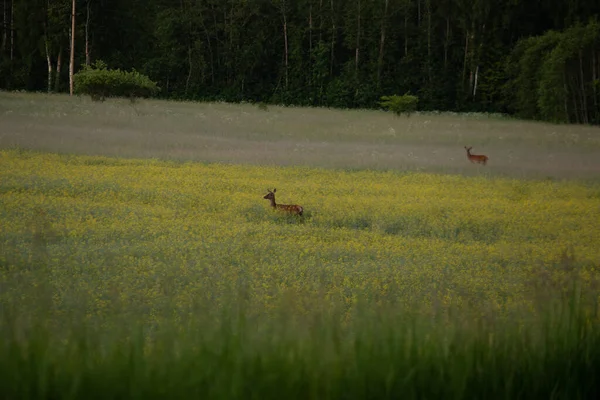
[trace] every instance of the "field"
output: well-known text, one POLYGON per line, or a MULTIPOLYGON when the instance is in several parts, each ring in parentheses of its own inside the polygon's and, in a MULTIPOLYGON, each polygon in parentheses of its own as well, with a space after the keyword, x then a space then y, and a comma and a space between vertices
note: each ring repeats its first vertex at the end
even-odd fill
POLYGON ((262 110, 252 105, 200 104, 148 101, 133 105, 115 99, 101 104, 64 96, 0 93, 0 398, 158 397, 251 398, 589 398, 598 393, 597 374, 600 369, 599 269, 600 265, 600 133, 597 128, 547 125, 479 115, 416 115, 399 118, 376 111, 344 111, 277 108, 262 110), (275 186, 278 203, 303 205, 304 217, 287 216, 272 212, 263 196, 275 186), (463 145, 490 156, 487 167, 468 163, 463 145))
POLYGON ((543 124, 484 115, 425 114, 399 118, 389 113, 360 110, 349 111, 306 108, 290 108, 270 106, 267 111, 261 111, 256 105, 204 104, 155 101, 131 105, 127 100, 116 100, 96 105, 86 98, 71 98, 62 95, 18 94, 0 92, 0 148, 19 147, 44 151, 78 154, 258 165, 324 167, 330 168, 411 171, 547 179, 594 179, 600 177, 600 135, 597 127, 543 124), (473 168, 466 160, 464 146, 473 146, 473 154, 485 153, 491 158, 485 169, 473 168))

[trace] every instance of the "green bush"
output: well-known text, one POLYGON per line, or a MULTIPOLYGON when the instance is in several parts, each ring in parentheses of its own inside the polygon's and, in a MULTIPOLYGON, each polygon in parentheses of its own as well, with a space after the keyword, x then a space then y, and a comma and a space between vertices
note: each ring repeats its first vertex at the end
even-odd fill
POLYGON ((395 113, 395 114, 399 115, 405 113, 408 117, 412 112, 416 111, 418 101, 418 97, 411 95, 407 92, 405 95, 401 96, 396 95, 390 96, 382 96, 381 98, 380 105, 384 108, 395 113))
POLYGON ((126 97, 132 99, 150 97, 157 94, 161 90, 158 86, 146 76, 134 70, 130 72, 119 70, 121 69, 112 70, 108 69, 105 63, 101 61, 97 61, 93 66, 87 66, 81 71, 74 75, 74 90, 76 94, 86 94, 91 96, 92 100, 97 101, 103 101, 108 97, 126 97))

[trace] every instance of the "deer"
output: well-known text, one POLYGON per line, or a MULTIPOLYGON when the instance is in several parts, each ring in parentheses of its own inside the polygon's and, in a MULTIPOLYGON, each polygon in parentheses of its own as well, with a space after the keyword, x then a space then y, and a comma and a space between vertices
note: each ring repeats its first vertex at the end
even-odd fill
POLYGON ((289 205, 277 204, 275 200, 275 194, 276 190, 274 187, 273 192, 267 188, 268 194, 263 197, 263 199, 270 200, 270 204, 273 210, 277 210, 301 216, 303 215, 303 207, 299 205, 289 205))
POLYGON ((479 163, 485 165, 486 165, 488 158, 489 160, 488 156, 484 155, 475 155, 470 153, 471 148, 473 147, 465 147, 467 146, 463 147, 466 149, 468 158, 471 163, 479 163))

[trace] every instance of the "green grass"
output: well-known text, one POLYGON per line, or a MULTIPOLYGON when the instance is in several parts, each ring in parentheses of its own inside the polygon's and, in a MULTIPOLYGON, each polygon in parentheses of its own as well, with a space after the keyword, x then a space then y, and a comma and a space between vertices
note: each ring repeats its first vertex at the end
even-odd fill
POLYGON ((198 103, 148 100, 132 106, 127 99, 93 103, 88 98, 58 95, 0 92, 0 149, 15 146, 36 150, 65 153, 123 157, 168 159, 181 161, 220 162, 246 165, 305 166, 346 169, 403 170, 472 175, 562 179, 597 178, 600 171, 600 140, 596 126, 556 125, 511 119, 482 114, 431 113, 416 114, 408 118, 379 111, 357 110, 336 110, 269 106, 266 111, 252 104, 198 103), (463 146, 473 146, 473 154, 487 154, 491 159, 486 167, 470 165, 463 146))
POLYGON ((53 326, 51 316, 36 319, 27 326, 28 316, 3 312, 1 321, 0 368, 3 398, 51 399, 74 398, 184 398, 197 397, 215 399, 307 399, 412 398, 416 399, 529 398, 588 399, 598 393, 597 373, 600 362, 600 337, 597 321, 592 323, 572 308, 548 309, 539 323, 520 327, 509 322, 495 326, 473 321, 460 324, 453 317, 446 321, 425 320, 410 313, 360 313, 351 325, 341 326, 333 314, 315 315, 295 329, 284 316, 266 321, 248 320, 243 313, 223 315, 208 324, 199 322, 203 317, 170 327, 168 319, 160 330, 151 332, 129 325, 116 329, 90 328, 75 318, 67 325, 53 326))
POLYGON ((303 399, 403 398, 412 399, 596 398, 599 393, 600 349, 599 287, 600 190, 594 153, 597 137, 587 128, 528 123, 476 115, 415 115, 406 120, 371 111, 346 112, 242 105, 142 102, 135 109, 116 99, 99 104, 63 96, 0 93, 0 149, 0 174, 0 399, 120 398, 303 399), (262 196, 275 186, 280 203, 300 203, 306 208, 303 219, 272 214, 262 196), (493 149, 495 165, 487 169, 468 164, 461 145, 466 139, 476 148, 493 149), (81 156, 77 154, 119 155, 144 159, 81 156))

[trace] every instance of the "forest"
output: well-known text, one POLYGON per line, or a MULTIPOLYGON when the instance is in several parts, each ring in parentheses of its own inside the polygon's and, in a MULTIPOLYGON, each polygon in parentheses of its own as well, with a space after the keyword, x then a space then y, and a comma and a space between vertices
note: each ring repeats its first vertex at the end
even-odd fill
POLYGON ((381 96, 409 93, 418 96, 420 111, 443 111, 505 113, 516 117, 561 123, 600 124, 600 1, 592 0, 187 0, 1 0, 0 90, 69 92, 69 69, 75 72, 99 59, 111 69, 134 70, 146 75, 159 84, 161 98, 201 101, 258 102, 288 105, 345 108, 378 108, 381 96))

